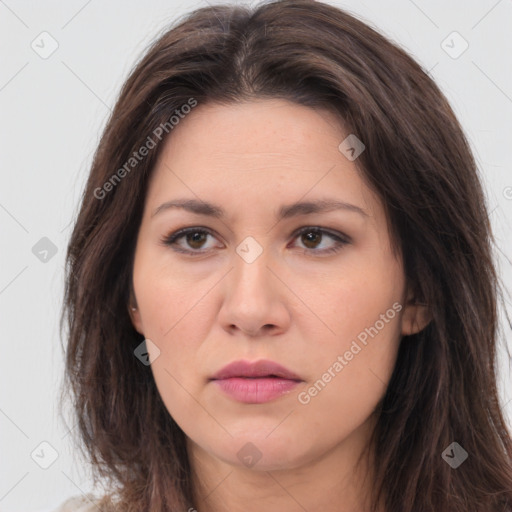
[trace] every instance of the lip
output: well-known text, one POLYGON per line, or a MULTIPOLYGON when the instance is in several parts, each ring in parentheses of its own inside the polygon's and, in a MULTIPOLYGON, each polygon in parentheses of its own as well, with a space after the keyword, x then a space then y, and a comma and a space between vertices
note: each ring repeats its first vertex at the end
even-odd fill
POLYGON ((216 373, 210 380, 216 384, 223 392, 235 400, 244 403, 250 403, 255 404, 268 402, 284 394, 288 393, 303 380, 295 373, 279 364, 268 360, 261 360, 254 362, 240 360, 229 364, 216 373))
POLYGON ((301 381, 302 379, 295 373, 279 364, 269 360, 260 360, 253 362, 242 360, 238 360, 227 365, 214 375, 211 379, 216 380, 239 377, 243 378, 278 377, 284 379, 301 381))

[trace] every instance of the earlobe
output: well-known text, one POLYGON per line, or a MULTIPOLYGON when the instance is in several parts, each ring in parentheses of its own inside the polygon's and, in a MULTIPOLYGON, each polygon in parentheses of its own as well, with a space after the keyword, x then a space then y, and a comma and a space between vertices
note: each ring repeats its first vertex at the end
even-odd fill
POLYGON ((133 325, 136 331, 143 335, 144 335, 142 325, 141 317, 140 312, 137 307, 130 304, 128 307, 130 317, 133 325))
POLYGON ((402 318, 402 329, 401 333, 403 336, 416 334, 421 331, 429 324, 432 319, 428 305, 420 301, 417 301, 414 296, 409 296, 402 318))

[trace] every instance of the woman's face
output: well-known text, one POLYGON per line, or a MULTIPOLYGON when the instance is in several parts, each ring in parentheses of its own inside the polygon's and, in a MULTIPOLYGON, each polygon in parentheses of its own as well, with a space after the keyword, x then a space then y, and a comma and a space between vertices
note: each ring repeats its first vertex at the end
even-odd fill
POLYGON ((383 206, 357 173, 355 163, 338 147, 346 137, 333 115, 280 100, 264 100, 237 105, 199 105, 174 128, 159 158, 150 182, 137 243, 133 273, 136 311, 130 311, 135 328, 147 338, 152 371, 166 408, 188 437, 191 449, 223 463, 269 470, 302 467, 345 446, 363 446, 372 423, 372 412, 384 393, 394 367, 401 336, 423 328, 419 306, 409 303, 402 263, 393 256, 383 206), (255 368, 261 373, 251 374, 248 365, 234 368, 231 374, 218 375, 228 364, 238 361, 249 363, 268 360, 287 368, 289 375, 267 365, 255 368), (190 232, 166 244, 164 240, 182 228, 190 228, 190 232), (191 209, 161 205, 173 201, 190 201, 191 209), (335 208, 319 209, 320 201, 341 203, 335 208))

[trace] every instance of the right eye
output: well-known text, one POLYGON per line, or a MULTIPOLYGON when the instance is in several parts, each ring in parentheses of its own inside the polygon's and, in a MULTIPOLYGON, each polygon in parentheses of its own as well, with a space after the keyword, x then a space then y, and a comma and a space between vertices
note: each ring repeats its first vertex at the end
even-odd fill
POLYGON ((171 247, 178 252, 189 254, 199 254, 209 251, 207 250, 198 251, 202 248, 205 241, 209 235, 213 237, 213 235, 211 231, 204 228, 197 227, 183 228, 168 235, 161 240, 162 243, 171 247), (182 238, 185 244, 186 243, 191 250, 178 243, 182 238))

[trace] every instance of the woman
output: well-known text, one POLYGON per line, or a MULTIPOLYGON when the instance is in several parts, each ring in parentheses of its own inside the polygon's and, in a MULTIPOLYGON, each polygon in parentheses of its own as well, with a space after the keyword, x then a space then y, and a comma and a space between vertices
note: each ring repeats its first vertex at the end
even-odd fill
POLYGON ((100 501, 67 502, 63 510, 231 511, 504 511, 512 508, 512 444, 496 390, 497 297, 500 289, 492 257, 492 235, 481 183, 467 140, 445 97, 421 67, 402 50, 348 13, 324 3, 302 0, 265 3, 255 8, 223 5, 197 9, 153 44, 126 82, 98 147, 68 249, 65 312, 68 327, 67 372, 82 440, 99 477, 106 477, 111 491, 100 501))

